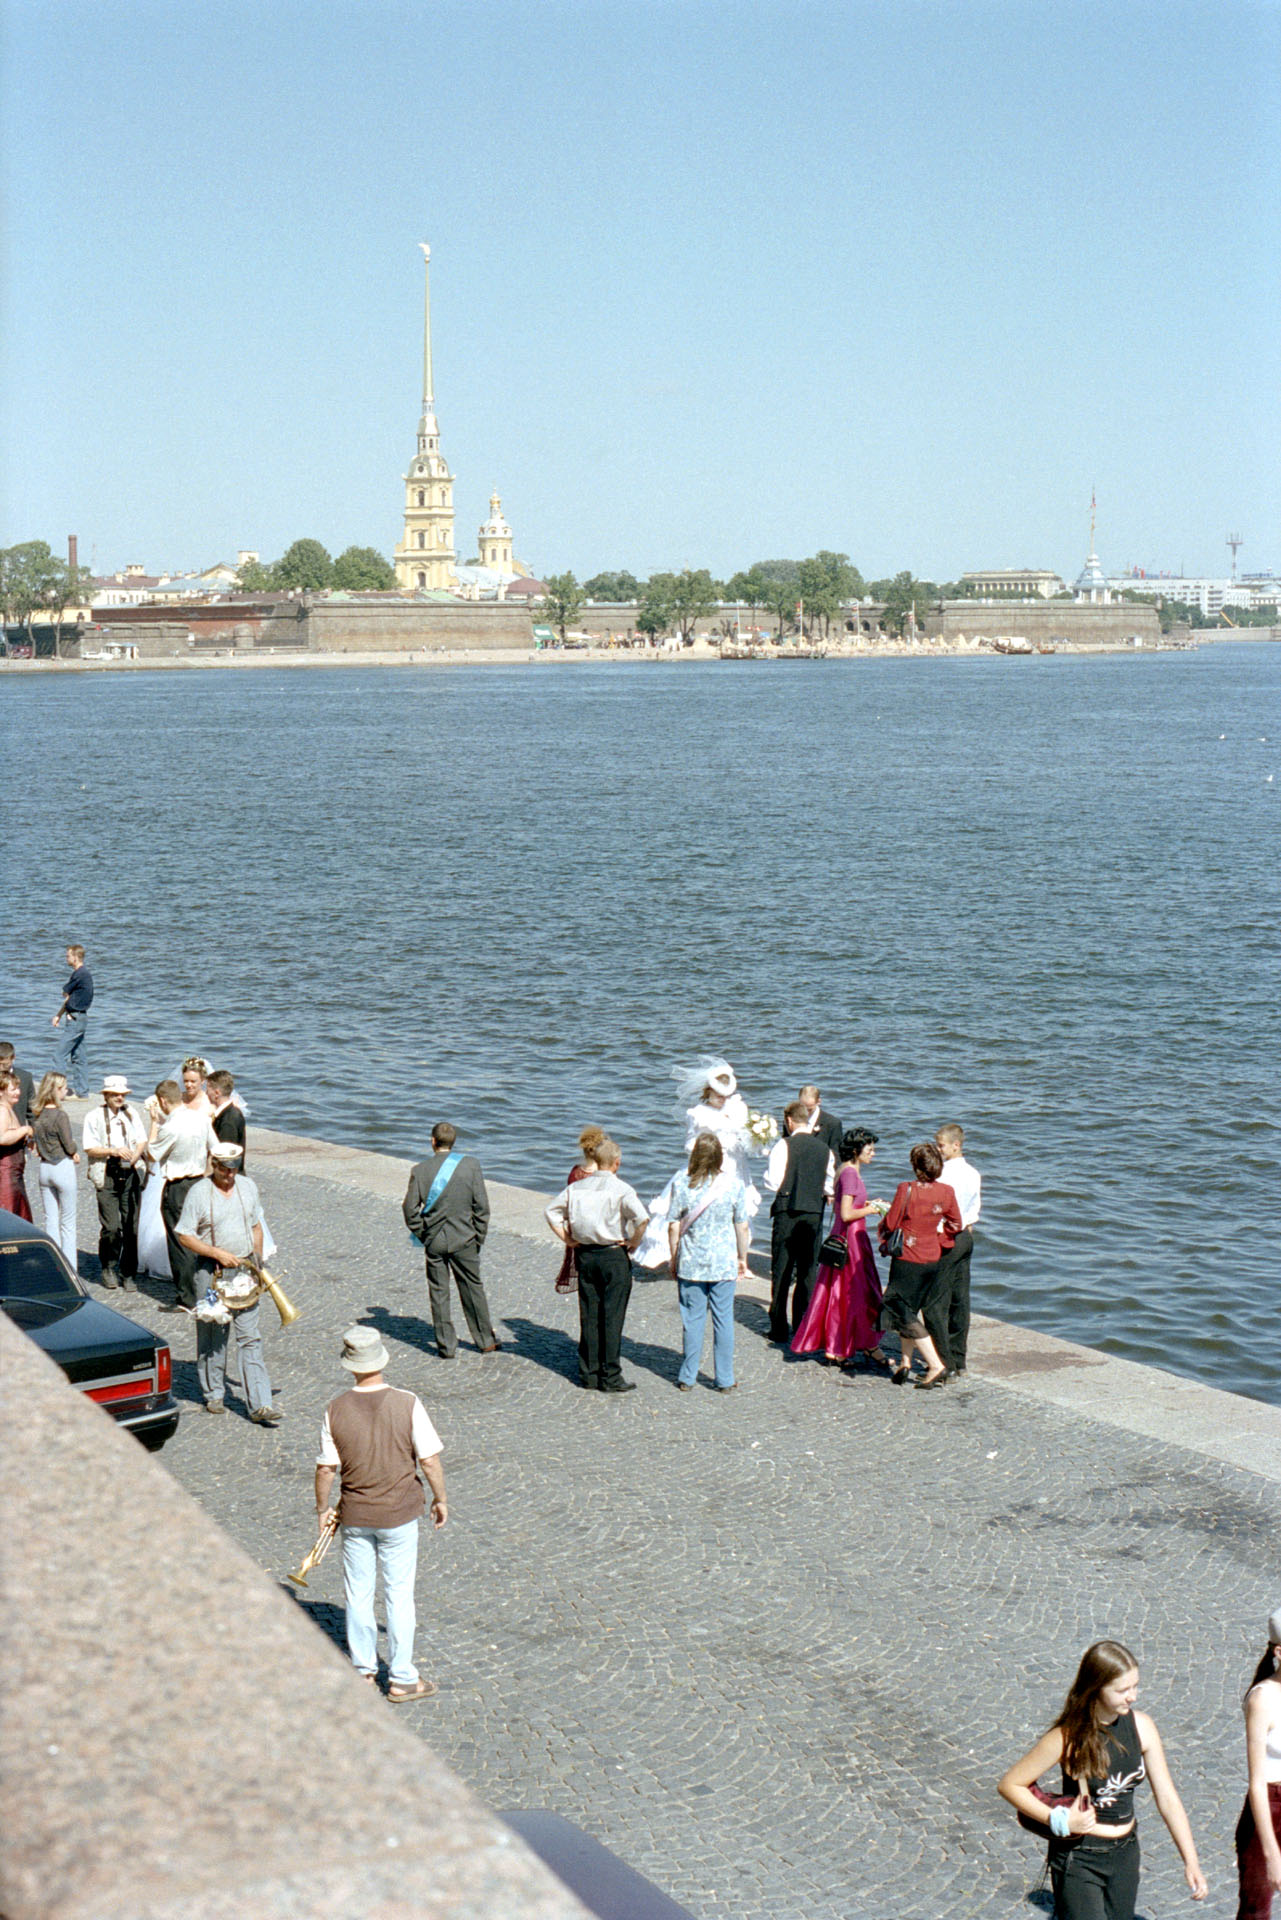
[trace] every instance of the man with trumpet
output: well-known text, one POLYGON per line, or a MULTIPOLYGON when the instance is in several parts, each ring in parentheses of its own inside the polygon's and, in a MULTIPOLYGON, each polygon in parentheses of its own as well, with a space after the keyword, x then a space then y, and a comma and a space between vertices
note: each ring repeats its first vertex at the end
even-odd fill
POLYGON ((321 1556, 336 1524, 341 1526, 347 1641, 352 1662, 368 1685, 377 1685, 376 1581, 381 1570, 388 1646, 388 1699, 394 1703, 415 1702, 436 1693, 436 1684, 420 1677, 412 1655, 416 1624, 415 1593, 419 1522, 424 1509, 423 1478, 431 1492, 431 1521, 436 1530, 446 1525, 448 1510, 439 1436, 419 1397, 384 1381, 389 1355, 377 1328, 357 1323, 345 1332, 339 1365, 354 1378, 349 1389, 331 1401, 325 1413, 315 1475, 315 1494, 319 1539, 294 1579, 304 1585, 306 1572, 321 1556), (336 1510, 329 1504, 335 1476, 340 1475, 340 1496, 336 1510))
POLYGON ((262 1276, 262 1211, 256 1183, 237 1172, 242 1150, 234 1143, 219 1142, 209 1147, 207 1172, 188 1191, 175 1230, 177 1240, 196 1258, 198 1279, 208 1290, 196 1306, 197 1374, 207 1413, 222 1414, 225 1410, 228 1333, 233 1329, 250 1420, 262 1426, 278 1426, 283 1416, 272 1406, 272 1389, 263 1354, 257 1302, 265 1285, 262 1276))

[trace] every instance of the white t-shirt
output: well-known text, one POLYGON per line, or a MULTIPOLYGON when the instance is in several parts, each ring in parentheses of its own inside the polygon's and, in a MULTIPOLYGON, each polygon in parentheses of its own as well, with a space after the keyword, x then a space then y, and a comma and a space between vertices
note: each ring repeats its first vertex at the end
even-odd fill
POLYGON ((940 1181, 951 1186, 955 1194, 962 1217, 963 1228, 968 1229, 979 1220, 981 1205, 981 1177, 977 1170, 960 1155, 945 1160, 939 1177, 940 1181))
POLYGON ((219 1143, 213 1131, 207 1111, 192 1110, 181 1105, 174 1108, 162 1122, 150 1150, 165 1181, 205 1175, 208 1152, 219 1143))

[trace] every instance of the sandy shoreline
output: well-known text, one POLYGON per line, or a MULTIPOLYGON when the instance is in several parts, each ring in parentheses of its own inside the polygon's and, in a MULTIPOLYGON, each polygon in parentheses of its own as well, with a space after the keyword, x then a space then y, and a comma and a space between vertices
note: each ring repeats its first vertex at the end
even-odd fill
MULTIPOLYGON (((531 648, 425 649, 348 652, 276 651, 271 649, 213 650, 196 655, 158 656, 135 660, 105 659, 73 660, 0 659, 0 673, 131 673, 174 670, 287 668, 330 669, 496 665, 528 665, 684 664, 720 662, 719 649, 701 642, 677 652, 598 647, 547 650, 531 648)), ((847 660, 1029 657, 1004 654, 991 646, 958 645, 942 641, 922 641, 914 645, 890 643, 869 647, 832 647, 819 657, 831 661, 847 660)), ((1180 643, 1134 647, 1062 643, 1054 647, 1054 654, 1105 656, 1194 650, 1180 643)), ((774 665, 789 661, 789 651, 768 649, 748 664, 774 665)), ((1242 633, 1199 632, 1193 645, 1243 638, 1242 633)))

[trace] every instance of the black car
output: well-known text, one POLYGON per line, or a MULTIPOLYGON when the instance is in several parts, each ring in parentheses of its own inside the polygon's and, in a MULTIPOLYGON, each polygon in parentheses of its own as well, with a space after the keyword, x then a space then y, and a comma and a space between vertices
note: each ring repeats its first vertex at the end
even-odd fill
POLYGON ((59 1248, 47 1234, 10 1212, 0 1209, 0 1308, 59 1365, 69 1380, 152 1450, 160 1449, 178 1428, 180 1413, 172 1394, 172 1359, 168 1345, 121 1313, 94 1301, 70 1270, 59 1248))

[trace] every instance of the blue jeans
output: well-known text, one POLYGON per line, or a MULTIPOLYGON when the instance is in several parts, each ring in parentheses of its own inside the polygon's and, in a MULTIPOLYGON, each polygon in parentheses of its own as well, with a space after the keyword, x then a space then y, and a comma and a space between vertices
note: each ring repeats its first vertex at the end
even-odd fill
POLYGON ((693 1385, 696 1380, 703 1347, 707 1315, 710 1308, 713 1325, 713 1357, 715 1386, 725 1387, 734 1385, 733 1360, 734 1323, 733 1314, 735 1282, 731 1280, 708 1282, 678 1280, 678 1295, 684 1334, 684 1350, 678 1380, 681 1385, 693 1385))
POLYGON ((63 1015, 56 1032, 54 1069, 65 1077, 72 1092, 83 1098, 89 1091, 86 1045, 87 1013, 68 1013, 63 1015))
POLYGON ((392 1528, 343 1526, 342 1548, 347 1640, 352 1662, 361 1673, 377 1674, 377 1629, 374 1607, 377 1572, 382 1569, 390 1680, 397 1685, 412 1686, 419 1677, 412 1658, 416 1621, 414 1588, 418 1539, 417 1519, 392 1528))

